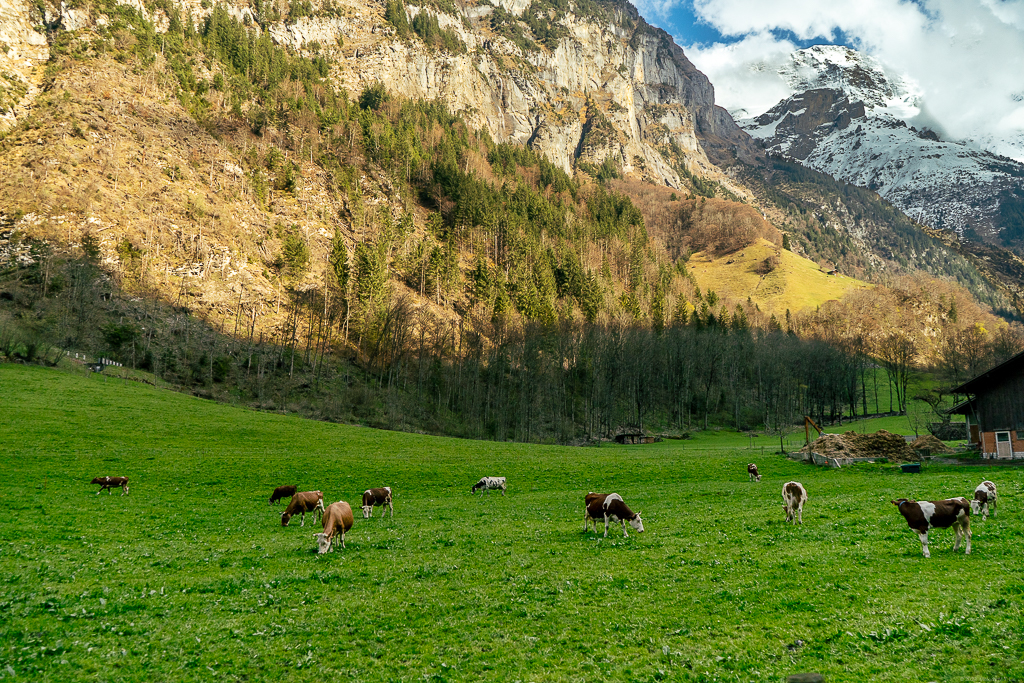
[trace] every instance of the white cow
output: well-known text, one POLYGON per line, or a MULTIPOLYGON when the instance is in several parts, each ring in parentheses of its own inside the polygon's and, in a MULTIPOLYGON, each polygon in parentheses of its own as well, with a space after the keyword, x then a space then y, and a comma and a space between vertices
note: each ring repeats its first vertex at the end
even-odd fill
POLYGON ((973 515, 981 514, 984 522, 987 518, 988 514, 988 509, 991 505, 992 512, 992 516, 996 517, 996 509, 997 497, 996 486, 993 482, 985 480, 975 490, 973 499, 971 502, 971 510, 973 515))
POLYGON ((482 477, 471 489, 471 493, 475 493, 479 488, 489 493, 489 490, 501 490, 504 496, 506 492, 506 477, 482 477))

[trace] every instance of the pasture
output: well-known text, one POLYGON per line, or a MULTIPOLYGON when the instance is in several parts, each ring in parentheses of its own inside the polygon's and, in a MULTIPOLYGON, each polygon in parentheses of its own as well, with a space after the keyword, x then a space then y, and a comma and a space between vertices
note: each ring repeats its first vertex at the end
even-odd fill
POLYGON ((921 475, 905 475, 883 464, 828 471, 737 448, 704 448, 677 441, 638 447, 565 448, 453 440, 321 423, 236 409, 136 383, 0 364, 0 441, 3 445, 0 532, 0 676, 14 680, 224 681, 779 681, 792 672, 819 671, 830 681, 1024 681, 1024 566, 1019 468, 927 466, 921 475), (924 499, 968 495, 986 477, 1000 486, 999 517, 973 522, 973 554, 952 554, 949 531, 932 532, 932 559, 923 559, 918 539, 888 500, 902 496, 924 499), (313 525, 280 527, 282 505, 267 505, 274 486, 293 483, 351 503, 357 515, 345 549, 317 557, 313 525), (618 492, 643 516, 646 532, 623 539, 620 527, 611 527, 607 540, 583 533, 582 498, 587 491, 618 492), (393 487, 395 518, 363 520, 358 505, 363 489, 386 485, 393 487), (802 527, 783 524, 781 486, 789 479, 802 481, 809 493, 802 527), (130 475, 131 494, 96 495, 93 476, 130 475), (508 494, 470 495, 470 486, 482 475, 507 476, 508 494), (764 481, 749 483, 745 464, 754 459, 764 481))

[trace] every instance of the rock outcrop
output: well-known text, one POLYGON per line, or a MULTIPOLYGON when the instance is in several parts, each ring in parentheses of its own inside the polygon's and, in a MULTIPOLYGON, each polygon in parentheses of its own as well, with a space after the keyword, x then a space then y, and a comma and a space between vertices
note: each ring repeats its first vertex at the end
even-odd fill
POLYGON ((25 114, 27 105, 38 91, 43 64, 49 59, 49 50, 46 36, 36 30, 35 25, 42 17, 33 18, 34 6, 25 0, 0 0, 0 131, 7 129, 25 114))

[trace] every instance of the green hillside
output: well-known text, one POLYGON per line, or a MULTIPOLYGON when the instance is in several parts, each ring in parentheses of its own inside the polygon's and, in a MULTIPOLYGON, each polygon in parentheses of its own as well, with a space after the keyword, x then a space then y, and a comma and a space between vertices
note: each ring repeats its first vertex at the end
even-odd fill
POLYGON ((792 672, 819 671, 829 680, 1015 680, 1024 676, 1018 472, 995 468, 926 466, 922 475, 907 476, 881 465, 828 470, 799 465, 778 456, 757 457, 764 481, 747 482, 748 450, 694 448, 672 441, 648 447, 566 448, 455 440, 351 427, 250 412, 123 380, 0 364, 0 388, 5 414, 0 430, 6 458, 0 493, 7 507, 0 525, 0 660, 5 677, 40 681, 377 680, 403 681, 780 680, 792 672), (395 490, 394 519, 357 519, 343 550, 317 557, 312 526, 282 528, 266 497, 283 482, 323 490, 327 501, 356 499, 367 486, 389 485, 395 490), (935 534, 929 561, 889 499, 968 493, 984 477, 999 483, 1000 516, 974 525, 973 554, 952 553, 947 533, 935 534), (614 527, 606 540, 581 531, 582 498, 588 490, 617 491, 644 517, 646 530, 624 539, 614 527), (783 525, 778 491, 789 478, 801 480, 810 492, 802 527, 783 525), (131 476, 131 495, 95 495, 90 478, 106 474, 131 476), (471 496, 469 486, 482 474, 508 477, 509 495, 471 496))
POLYGON ((813 262, 784 249, 777 248, 766 240, 760 239, 754 244, 732 253, 718 257, 700 252, 690 258, 688 266, 703 289, 714 291, 724 298, 734 300, 750 300, 767 313, 784 314, 786 310, 795 312, 816 308, 827 301, 838 299, 851 290, 870 287, 867 283, 838 273, 830 275, 813 262), (773 257, 777 261, 770 272, 764 272, 764 263, 773 257))

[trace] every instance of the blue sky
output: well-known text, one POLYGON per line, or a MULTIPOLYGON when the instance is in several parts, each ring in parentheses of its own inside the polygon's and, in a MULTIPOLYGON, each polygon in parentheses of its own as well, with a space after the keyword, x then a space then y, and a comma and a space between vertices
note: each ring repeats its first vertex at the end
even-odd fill
POLYGON ((775 70, 793 50, 817 44, 840 44, 855 48, 877 59, 889 73, 907 78, 921 94, 921 104, 939 127, 954 139, 972 140, 981 146, 1024 161, 1024 0, 633 0, 647 21, 668 31, 695 65, 709 77, 716 90, 716 101, 731 111, 744 110, 749 116, 763 112, 789 93, 775 70))
MULTIPOLYGON (((737 42, 740 38, 733 36, 726 36, 710 23, 699 18, 695 9, 693 0, 686 0, 674 5, 660 5, 666 9, 660 11, 657 3, 640 1, 636 4, 647 20, 672 34, 680 45, 689 46, 697 44, 730 43, 737 42)), ((840 44, 854 46, 843 30, 838 30, 830 36, 821 36, 805 39, 800 38, 790 30, 782 29, 774 29, 770 32, 779 40, 788 40, 801 48, 819 44, 840 44)))

